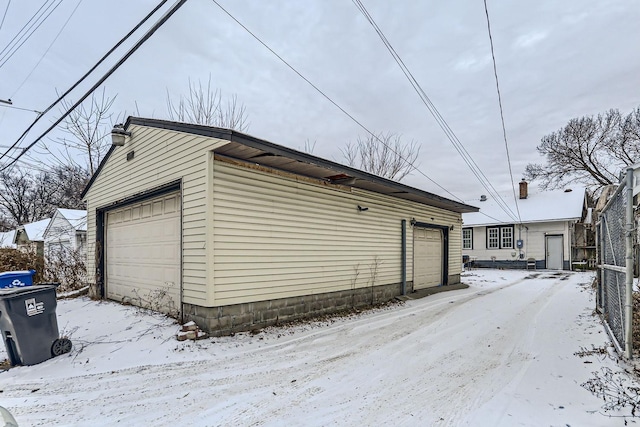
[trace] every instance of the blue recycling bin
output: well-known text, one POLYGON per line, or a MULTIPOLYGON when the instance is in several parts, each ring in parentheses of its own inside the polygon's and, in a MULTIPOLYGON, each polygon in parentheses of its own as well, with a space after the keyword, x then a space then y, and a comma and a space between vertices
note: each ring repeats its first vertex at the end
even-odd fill
POLYGON ((33 277, 36 272, 35 270, 26 270, 22 271, 12 271, 0 273, 0 289, 5 288, 19 288, 33 285, 33 277))

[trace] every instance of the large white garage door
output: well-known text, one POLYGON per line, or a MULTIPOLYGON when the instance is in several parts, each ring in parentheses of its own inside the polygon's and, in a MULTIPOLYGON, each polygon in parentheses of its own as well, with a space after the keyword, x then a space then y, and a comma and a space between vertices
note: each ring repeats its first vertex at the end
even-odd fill
POLYGON ((177 192, 108 212, 106 220, 106 246, 105 250, 106 294, 108 298, 160 311, 177 316, 181 308, 180 299, 181 209, 180 196, 177 192))
POLYGON ((443 242, 441 230, 436 229, 418 228, 414 228, 414 258, 413 262, 414 268, 414 290, 438 286, 442 284, 443 242))

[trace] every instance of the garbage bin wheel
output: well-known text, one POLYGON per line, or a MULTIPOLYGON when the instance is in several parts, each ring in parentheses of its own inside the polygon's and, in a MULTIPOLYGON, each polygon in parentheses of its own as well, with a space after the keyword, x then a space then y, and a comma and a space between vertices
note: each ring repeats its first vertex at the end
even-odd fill
POLYGON ((72 347, 72 344, 70 340, 66 338, 59 338, 54 341, 52 345, 52 352, 53 356, 57 356, 70 352, 72 347))

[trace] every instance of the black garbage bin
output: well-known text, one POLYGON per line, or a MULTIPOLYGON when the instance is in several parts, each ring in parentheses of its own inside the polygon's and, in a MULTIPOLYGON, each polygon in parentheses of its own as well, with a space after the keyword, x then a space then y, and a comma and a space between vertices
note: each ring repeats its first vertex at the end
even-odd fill
POLYGON ((69 352, 71 348, 71 342, 65 338, 59 338, 59 333, 56 316, 56 285, 36 285, 27 287, 6 289, 0 289, 0 331, 9 356, 9 360, 12 365, 33 365, 49 359, 54 356, 69 352))

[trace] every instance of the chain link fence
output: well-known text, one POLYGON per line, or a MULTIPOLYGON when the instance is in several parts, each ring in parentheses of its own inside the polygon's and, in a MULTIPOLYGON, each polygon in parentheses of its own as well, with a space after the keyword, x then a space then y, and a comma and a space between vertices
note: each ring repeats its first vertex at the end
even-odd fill
POLYGON ((598 262, 600 266, 600 275, 598 283, 597 303, 620 349, 625 349, 625 316, 626 294, 625 290, 626 282, 626 272, 625 268, 626 246, 625 236, 627 197, 623 182, 600 215, 598 230, 598 262))

